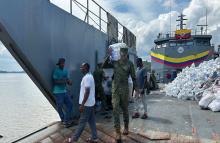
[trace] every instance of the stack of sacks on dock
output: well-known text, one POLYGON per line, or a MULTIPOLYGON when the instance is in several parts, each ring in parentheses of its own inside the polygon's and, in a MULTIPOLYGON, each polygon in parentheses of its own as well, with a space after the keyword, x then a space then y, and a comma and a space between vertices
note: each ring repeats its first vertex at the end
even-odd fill
POLYGON ((212 110, 213 111, 220 111, 220 77, 220 57, 215 60, 205 61, 198 66, 196 68, 194 64, 191 65, 191 67, 187 67, 180 73, 179 73, 174 81, 166 85, 165 88, 166 96, 168 96, 175 97, 179 99, 190 100, 194 100, 198 101, 201 108, 208 108, 212 110))
POLYGON ((215 79, 213 84, 208 88, 204 87, 205 85, 201 88, 204 88, 204 91, 202 93, 195 95, 200 98, 199 102, 199 106, 203 109, 209 109, 215 112, 218 111, 220 111, 220 77, 216 78, 218 79, 215 79))

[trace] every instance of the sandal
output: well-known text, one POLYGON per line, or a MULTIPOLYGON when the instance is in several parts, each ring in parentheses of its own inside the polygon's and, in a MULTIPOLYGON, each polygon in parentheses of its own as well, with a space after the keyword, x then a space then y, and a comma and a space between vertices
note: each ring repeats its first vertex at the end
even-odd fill
POLYGON ((147 113, 144 113, 141 117, 141 119, 147 119, 148 117, 147 113))
POLYGON ((68 138, 66 139, 65 139, 63 143, 77 143, 77 141, 73 141, 72 138, 68 138))
POLYGON ((128 129, 125 128, 123 132, 123 135, 128 135, 129 132, 128 129))
POLYGON ((88 138, 86 141, 86 142, 91 143, 98 143, 98 139, 96 139, 88 138))
POLYGON ((132 116, 132 119, 137 118, 139 118, 140 115, 139 112, 135 112, 132 116))
POLYGON ((70 138, 68 138, 64 140, 63 143, 72 143, 72 139, 70 138))

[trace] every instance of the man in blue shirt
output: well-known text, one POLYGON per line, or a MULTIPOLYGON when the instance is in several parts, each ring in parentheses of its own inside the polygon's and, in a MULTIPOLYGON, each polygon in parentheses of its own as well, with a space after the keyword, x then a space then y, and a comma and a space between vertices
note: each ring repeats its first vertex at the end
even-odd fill
POLYGON ((141 117, 142 119, 146 119, 148 118, 147 111, 147 102, 145 90, 147 87, 147 94, 149 94, 149 89, 147 84, 148 84, 147 74, 147 70, 145 66, 144 66, 141 58, 138 58, 137 61, 137 67, 136 76, 137 86, 137 90, 135 90, 135 95, 134 93, 135 98, 135 102, 133 103, 135 103, 134 108, 135 111, 133 115, 132 114, 132 118, 139 118, 140 114, 139 112, 140 108, 140 104, 142 103, 144 108, 144 113, 141 117))
POLYGON ((63 58, 61 58, 57 61, 59 62, 55 65, 59 66, 54 70, 53 75, 53 84, 54 84, 53 88, 53 92, 56 102, 57 106, 57 110, 61 119, 61 120, 66 127, 70 126, 71 122, 71 121, 72 103, 70 98, 67 94, 67 84, 70 85, 72 85, 72 83, 68 76, 68 72, 65 68, 64 70, 65 63, 65 59, 63 58), (65 109, 65 111, 63 110, 65 109), (65 105, 65 108, 64 107, 65 105))

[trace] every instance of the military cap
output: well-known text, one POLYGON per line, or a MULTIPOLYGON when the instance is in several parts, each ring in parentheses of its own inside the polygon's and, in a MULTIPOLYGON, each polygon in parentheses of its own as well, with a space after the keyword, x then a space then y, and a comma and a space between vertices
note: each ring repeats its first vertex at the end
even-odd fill
POLYGON ((124 53, 128 53, 128 48, 120 48, 120 52, 124 53))

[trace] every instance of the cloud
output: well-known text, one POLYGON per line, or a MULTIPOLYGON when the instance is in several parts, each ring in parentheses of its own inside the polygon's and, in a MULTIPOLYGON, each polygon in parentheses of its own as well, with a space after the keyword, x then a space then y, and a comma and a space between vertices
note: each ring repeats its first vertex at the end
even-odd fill
MULTIPOLYGON (((191 28, 193 30, 199 30, 196 24, 205 24, 205 9, 207 8, 208 15, 209 33, 213 35, 213 43, 219 43, 220 21, 219 17, 220 17, 220 0, 158 0, 119 0, 96 0, 96 2, 103 6, 106 10, 111 12, 119 21, 133 32, 137 37, 137 52, 139 56, 145 59, 150 59, 149 56, 150 49, 154 46, 154 41, 158 33, 168 33, 170 30, 170 19, 171 21, 171 30, 174 31, 176 30, 176 20, 179 14, 183 12, 189 20, 185 22, 187 23, 187 28, 191 28), (170 3, 171 5, 171 11, 170 11, 170 3)), ((84 18, 85 14, 79 14, 80 9, 74 8, 76 16, 83 17, 84 18)), ((60 6, 68 8, 69 3, 64 4, 59 0, 51 0, 58 2, 60 6)), ((92 3, 90 7, 93 12, 98 11, 92 3)), ((86 1, 79 1, 85 4, 86 1)))
POLYGON ((170 8, 170 7, 173 8, 177 7, 176 1, 174 0, 163 0, 165 1, 161 4, 165 7, 170 8))
POLYGON ((220 30, 220 18, 219 20, 220 14, 220 1, 218 0, 210 0, 212 1, 204 0, 192 0, 190 4, 183 12, 186 14, 189 19, 188 23, 189 27, 193 29, 194 30, 199 30, 199 28, 195 26, 198 24, 206 24, 206 10, 207 8, 207 12, 208 30, 208 34, 211 34, 213 38, 212 41, 215 45, 219 45, 220 43, 220 34, 219 36, 220 30))
MULTIPOLYGON (((134 33, 137 37, 137 50, 138 56, 139 56, 145 59, 149 59, 149 57, 150 49, 154 46, 153 42, 158 34, 158 33, 171 31, 170 30, 170 14, 171 16, 172 17, 177 17, 178 13, 179 12, 173 11, 169 14, 169 10, 165 10, 163 9, 164 5, 160 5, 157 3, 163 3, 159 0, 157 1, 150 1, 138 0, 138 2, 131 1, 127 1, 127 5, 133 5, 133 12, 123 13, 112 11, 113 15, 115 15, 119 20, 123 24, 134 33), (140 8, 148 4, 148 8, 140 8), (165 13, 160 14, 160 11, 168 11, 165 13), (152 3, 154 2, 156 3, 156 4, 152 3), (136 5, 133 3, 137 3, 136 5), (156 10, 159 9, 158 11, 156 10), (137 11, 138 13, 135 12, 137 11)), ((173 23, 175 23, 175 19, 173 18, 171 19, 173 23)), ((171 29, 175 29, 175 24, 173 24, 173 28, 171 29)))
MULTIPOLYGON (((169 32, 170 30, 170 14, 168 13, 164 14, 161 14, 156 18, 148 23, 142 22, 133 21, 133 23, 137 23, 136 27, 128 26, 133 30, 137 37, 137 52, 139 56, 145 59, 149 59, 149 54, 151 49, 154 45, 153 41, 155 40, 158 34, 158 33, 165 32, 169 32)), ((180 13, 176 12, 172 12, 171 15, 173 17, 178 15, 180 13)), ((174 18, 171 22, 175 22, 174 18)), ((175 27, 174 24, 173 27, 175 27)))
MULTIPOLYGON (((220 17, 220 0, 97 0, 95 1, 112 14, 124 25, 134 33, 137 37, 137 48, 138 56, 149 60, 150 58, 149 54, 150 50, 154 46, 154 41, 159 33, 166 33, 170 31, 170 19, 171 21, 171 29, 172 31, 176 30, 176 20, 179 14, 183 12, 188 20, 186 21, 187 27, 193 30, 199 30, 199 28, 195 25, 200 24, 205 24, 206 18, 206 10, 207 8, 208 24, 208 33, 213 35, 212 43, 216 45, 220 44, 220 17), (171 4, 171 12, 170 9, 170 2, 171 4)), ((69 11, 70 9, 68 0, 51 0, 51 2, 65 10, 69 11)), ((83 20, 85 19, 85 13, 81 11, 81 9, 73 3, 73 15, 74 15, 83 20)), ((91 2, 90 4, 90 8, 94 13, 99 14, 98 8, 95 4, 91 2)), ((0 55, 5 55, 5 50, 0 44, 0 55)), ((77 0, 85 4, 86 6, 86 0, 77 0)), ((106 20, 106 17, 102 11, 102 18, 106 20)), ((97 25, 90 20, 91 24, 97 27, 97 25)), ((96 17, 93 16, 93 19, 98 21, 96 17)))
MULTIPOLYGON (((172 6, 172 10, 173 11, 169 12, 169 6, 170 0, 157 0, 157 2, 153 1, 158 4, 159 1, 160 5, 156 6, 152 4, 150 9, 144 9, 138 7, 139 3, 145 5, 143 1, 139 0, 137 5, 132 8, 139 10, 140 14, 132 13, 114 13, 122 22, 127 27, 136 34, 137 38, 137 50, 139 56, 146 59, 150 59, 149 54, 150 49, 154 46, 154 41, 156 37, 159 32, 166 33, 170 31, 170 15, 171 17, 171 21, 172 31, 176 31, 176 24, 177 24, 175 20, 177 19, 179 14, 183 12, 188 20, 187 22, 187 28, 190 28, 195 31, 196 29, 198 32, 199 28, 195 25, 201 24, 205 24, 206 14, 206 9, 207 7, 208 21, 208 33, 213 36, 212 43, 215 43, 217 46, 220 42, 220 19, 217 17, 220 17, 220 0, 214 0, 211 1, 207 0, 187 0, 183 1, 179 0, 171 0, 172 6), (153 17, 148 18, 148 20, 144 19, 143 15, 147 16, 154 11, 153 17)), ((135 2, 134 1, 129 3, 131 4, 135 2)))

